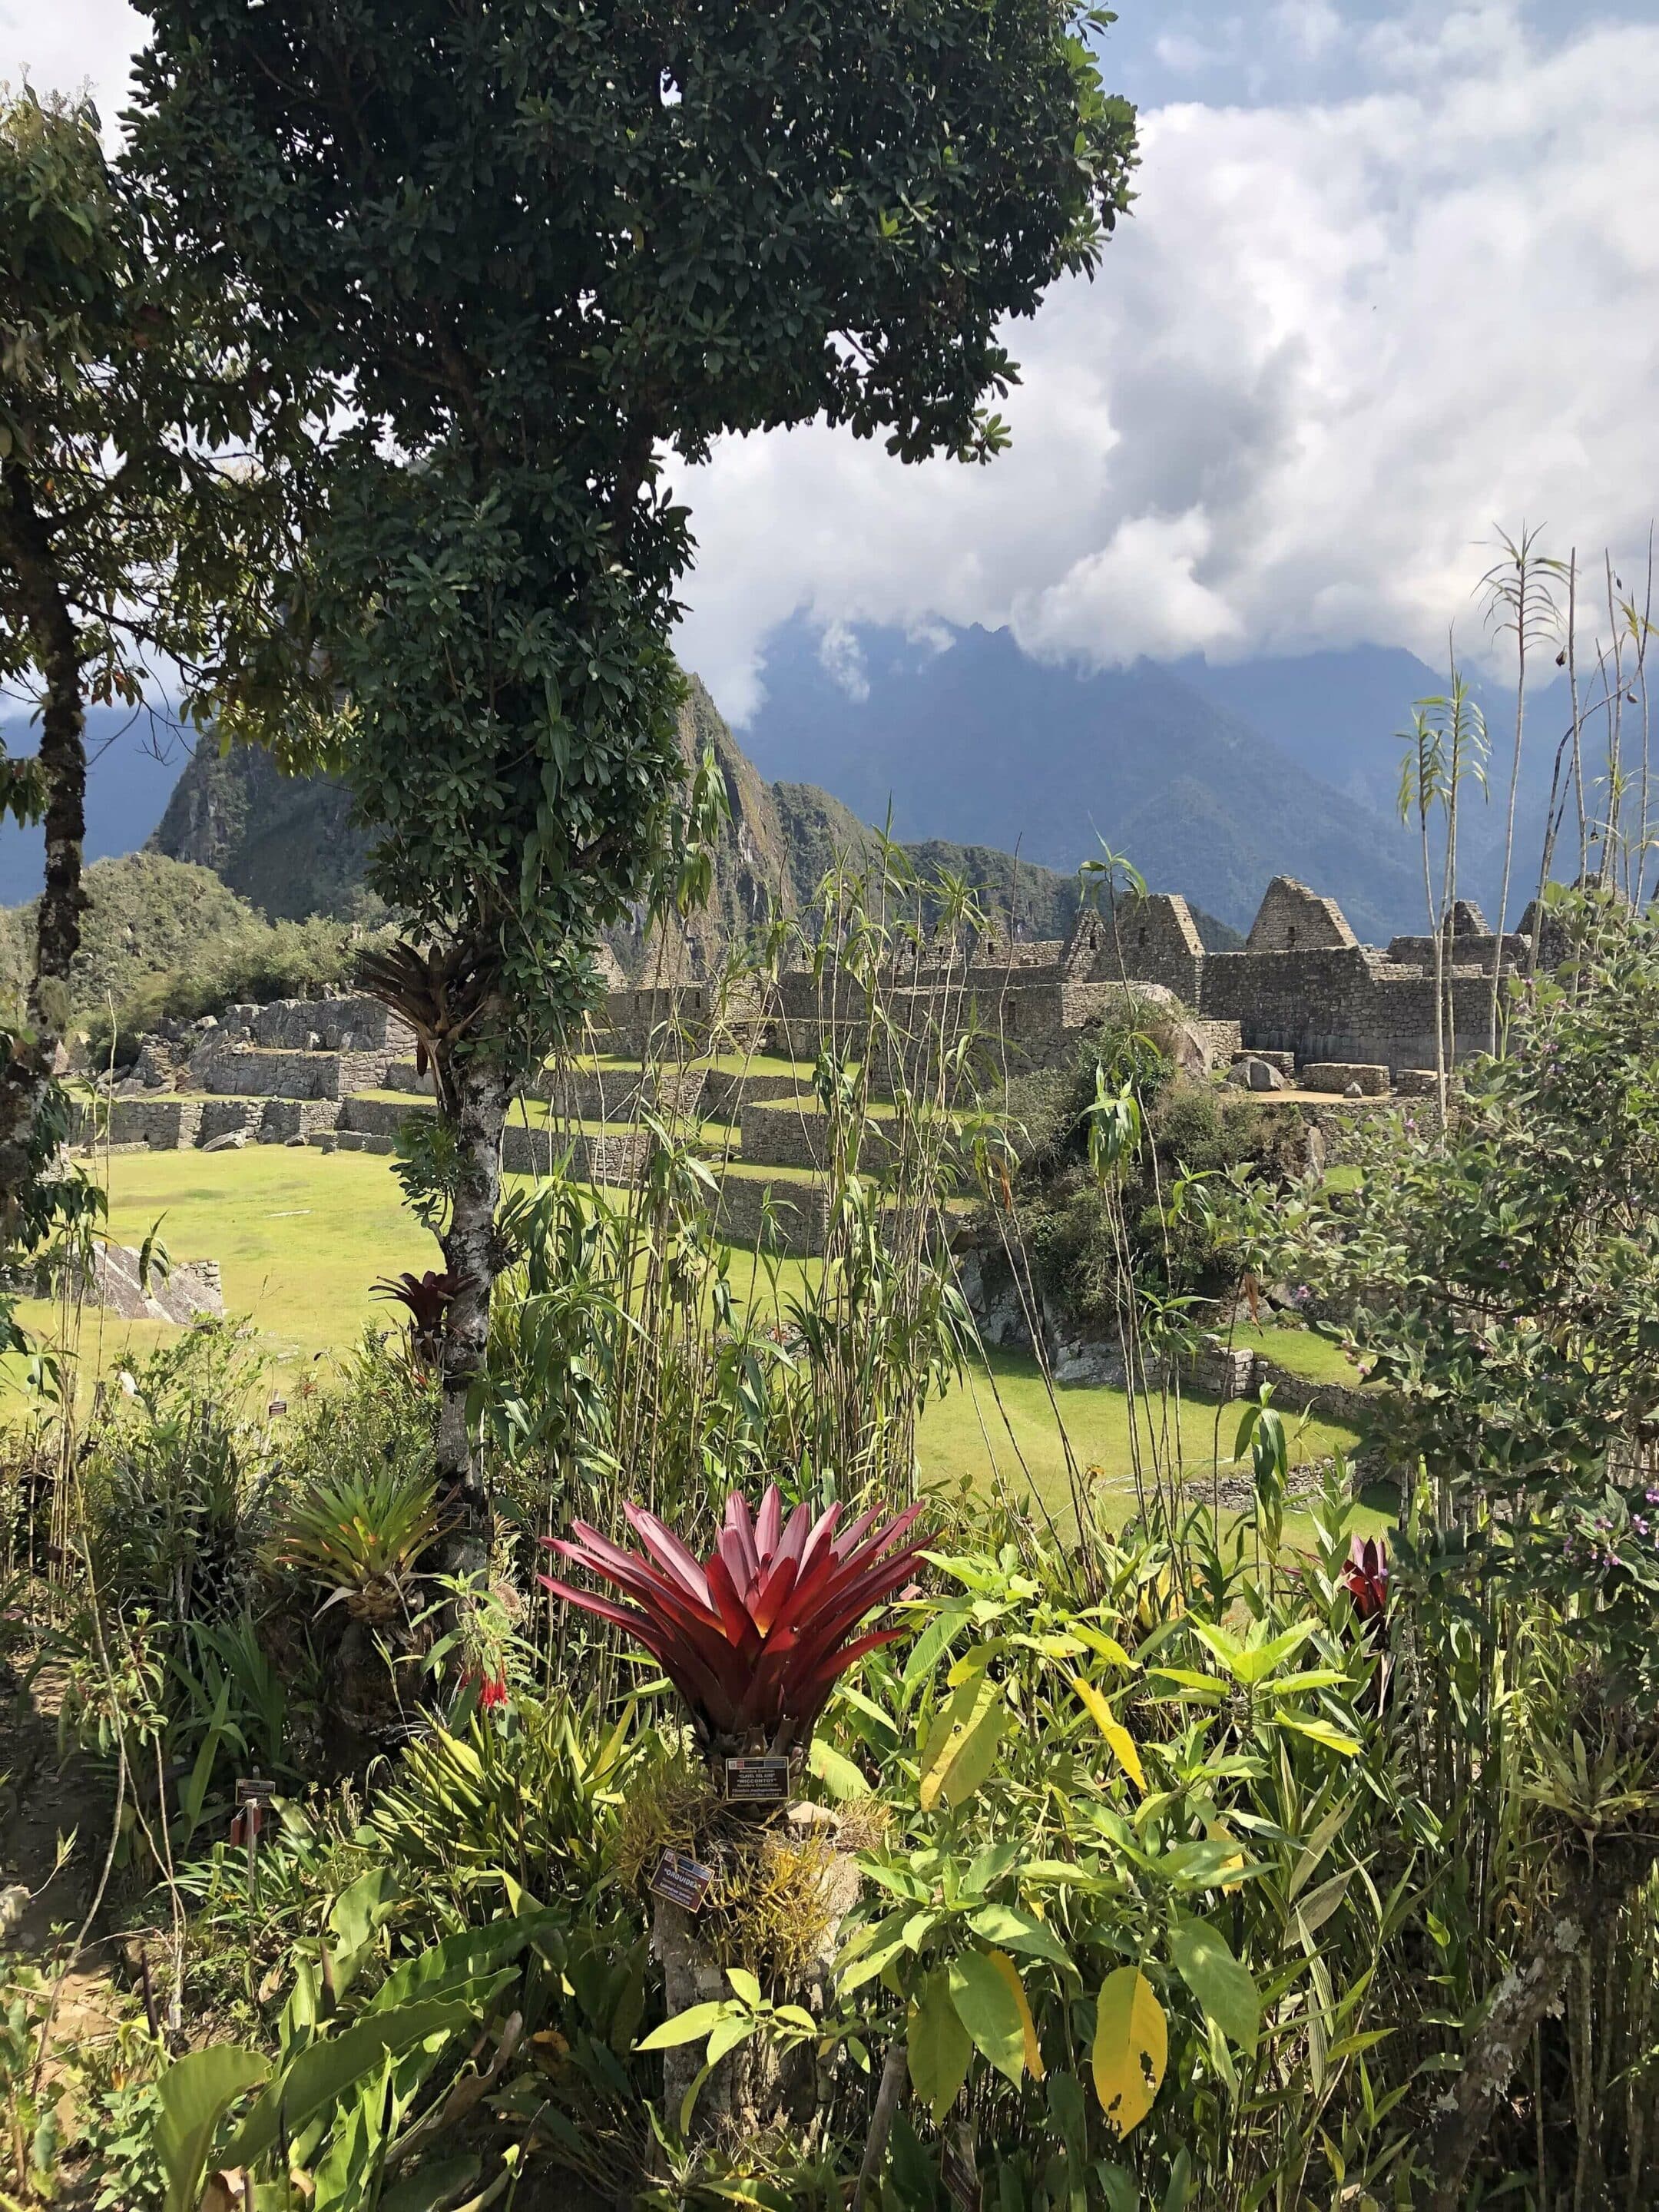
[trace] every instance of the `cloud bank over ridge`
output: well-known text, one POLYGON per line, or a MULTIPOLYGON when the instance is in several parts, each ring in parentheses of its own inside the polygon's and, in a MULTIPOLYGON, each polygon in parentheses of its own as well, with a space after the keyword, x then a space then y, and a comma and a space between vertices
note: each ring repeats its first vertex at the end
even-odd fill
MULTIPOLYGON (((1480 641, 1471 593, 1497 527, 1541 521, 1560 549, 1639 546, 1659 499, 1655 331, 1659 330, 1659 239, 1645 213, 1659 198, 1659 23, 1604 21, 1542 27, 1508 3, 1358 18, 1322 5, 1276 9, 1281 37, 1299 39, 1349 89, 1293 103, 1225 106, 1175 100, 1145 113, 1140 201, 1093 283, 1063 286, 1013 340, 1025 377, 1006 407, 1015 447, 988 468, 900 468, 882 451, 817 428, 727 445, 684 481, 702 547, 682 646, 731 713, 744 718, 757 700, 766 632, 801 610, 842 638, 849 623, 1007 623, 1029 652, 1101 664, 1200 651, 1220 659, 1375 641, 1438 658, 1450 621, 1469 649, 1480 641)), ((1191 41, 1161 58, 1163 77, 1214 63, 1191 41)))
MULTIPOLYGON (((1128 0, 1105 46, 1108 81, 1144 104, 1140 201, 1092 283, 1062 287, 1013 338, 1025 379, 1006 405, 1016 445, 989 469, 902 468, 880 450, 817 428, 722 447, 705 470, 683 475, 702 546, 681 649, 740 720, 757 699, 767 633, 803 611, 826 633, 826 662, 859 685, 858 623, 1008 625, 1031 653, 1109 665, 1145 654, 1235 658, 1370 641, 1438 658, 1452 620, 1467 650, 1480 642, 1470 592, 1496 526, 1543 522, 1557 548, 1639 550, 1659 501, 1659 239, 1647 211, 1659 200, 1659 8, 1644 0, 1128 0)), ((69 90, 88 80, 112 126, 144 19, 121 0, 0 0, 0 76, 69 90)))

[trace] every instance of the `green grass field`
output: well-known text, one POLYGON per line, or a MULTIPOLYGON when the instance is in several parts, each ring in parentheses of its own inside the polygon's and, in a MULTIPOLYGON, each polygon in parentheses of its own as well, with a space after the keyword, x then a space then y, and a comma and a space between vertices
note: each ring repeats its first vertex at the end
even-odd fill
MULTIPOLYGON (((118 1153, 108 1159, 110 1233, 121 1243, 138 1246, 154 1230, 174 1260, 211 1257, 221 1264, 228 1312, 252 1316, 276 1389, 286 1389, 330 1355, 349 1350, 368 1326, 396 1327, 396 1310, 372 1293, 376 1278, 439 1264, 437 1246, 406 1213, 386 1156, 254 1146, 241 1151, 118 1153)), ((1070 1518, 1066 1449, 1036 1362, 994 1352, 987 1368, 926 1412, 918 1442, 922 1470, 928 1483, 1030 1481, 1057 1519, 1070 1518)), ((1099 1504, 1107 1519, 1122 1518, 1133 1499, 1130 1407, 1121 1390, 1065 1386, 1055 1395, 1075 1462, 1099 1469, 1099 1504)), ((80 1317, 80 1348, 86 1365, 100 1373, 175 1334, 164 1323, 131 1322, 91 1310, 80 1317)), ((1231 1468, 1237 1411, 1192 1397, 1182 1406, 1181 1449, 1187 1468, 1231 1468)), ((1337 1347, 1307 1332, 1264 1328, 1248 1339, 1300 1373, 1352 1380, 1354 1373, 1337 1347)), ((1353 1434, 1331 1423, 1295 1425, 1292 1454, 1299 1463, 1352 1445, 1353 1434)), ((732 1282, 738 1297, 772 1299, 769 1284, 750 1251, 732 1250, 732 1282)), ((58 1341, 63 1319, 56 1306, 26 1301, 20 1317, 44 1341, 58 1341)), ((799 1292, 817 1263, 786 1259, 775 1268, 780 1298, 799 1292)), ((12 1358, 0 1372, 15 1384, 21 1363, 12 1358)))
MULTIPOLYGON (((930 1486, 968 1480, 976 1487, 988 1487, 1000 1477, 1018 1491, 1028 1480, 1046 1508, 1061 1527, 1072 1522, 1071 1484, 1060 1424, 1078 1468, 1084 1470, 1103 1517, 1116 1525, 1126 1518, 1134 1501, 1129 1400, 1122 1390, 1086 1386, 1058 1386, 1052 1400, 1035 1359, 994 1351, 964 1385, 927 1409, 920 1431, 919 1454, 923 1478, 930 1486)), ((1177 1452, 1188 1479, 1216 1467, 1223 1476, 1249 1473, 1232 1458, 1242 1407, 1197 1393, 1183 1397, 1179 1408, 1139 1407, 1139 1450, 1145 1467, 1158 1455, 1170 1463, 1177 1452)), ((1288 1423, 1293 1467, 1353 1449, 1357 1433, 1340 1424, 1317 1419, 1288 1423)), ((1386 1516, 1361 1507, 1352 1524, 1364 1531, 1384 1525, 1386 1516)))
POLYGON ((1226 1334, 1226 1340, 1237 1347, 1257 1351, 1291 1373, 1314 1382, 1339 1384, 1349 1388, 1363 1387, 1363 1374, 1341 1346, 1312 1330, 1272 1324, 1240 1323, 1226 1334))

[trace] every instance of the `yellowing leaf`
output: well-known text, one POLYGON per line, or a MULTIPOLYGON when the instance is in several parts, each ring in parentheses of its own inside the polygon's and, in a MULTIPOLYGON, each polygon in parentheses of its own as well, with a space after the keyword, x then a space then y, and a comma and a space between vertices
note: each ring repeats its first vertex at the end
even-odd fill
POLYGON ((1093 2079, 1102 2108, 1121 2137, 1127 2136, 1151 2110, 1164 2078, 1168 2056, 1168 2024, 1151 1984, 1138 1968, 1126 1966, 1108 1976, 1099 1994, 1092 2058, 1093 2079))
POLYGON ((1006 1951, 993 1949, 987 1955, 1009 1987, 1018 2012, 1024 2033, 1024 2052, 1025 2067, 1036 2081, 1044 2079, 1044 2069, 1035 2022, 1019 1973, 1012 1957, 1006 1951))
POLYGON ((821 1736, 814 1736, 808 1755, 810 1771, 824 1784, 833 1796, 843 1802, 870 1796, 870 1785, 863 1773, 852 1759, 832 1748, 821 1736))
MULTIPOLYGON (((1222 1820, 1206 1821, 1206 1838, 1212 1842, 1231 1844, 1237 1841, 1222 1820)), ((1244 1868, 1247 1861, 1241 1850, 1223 1859, 1218 1871, 1223 1875, 1244 1868)), ((1237 1893, 1243 1886, 1239 1881, 1222 1882, 1224 1893, 1237 1893)))
POLYGON ((924 1810, 932 1810, 941 1796, 954 1809, 967 1801, 990 1773, 1001 1734, 1008 1717, 1000 1686, 980 1673, 963 1680, 934 1723, 922 1751, 920 1802, 924 1810))
POLYGON ((1358 1740, 1343 1733, 1325 1720, 1316 1717, 1300 1717, 1281 1711, 1273 1716, 1280 1726, 1291 1729, 1318 1743, 1338 1755, 1349 1756, 1358 1753, 1361 1747, 1358 1740))
POLYGON ((1144 1796, 1146 1784, 1135 1742, 1127 1728, 1116 1719, 1105 1697, 1096 1686, 1079 1677, 1073 1677, 1073 1686, 1115 1758, 1144 1796))

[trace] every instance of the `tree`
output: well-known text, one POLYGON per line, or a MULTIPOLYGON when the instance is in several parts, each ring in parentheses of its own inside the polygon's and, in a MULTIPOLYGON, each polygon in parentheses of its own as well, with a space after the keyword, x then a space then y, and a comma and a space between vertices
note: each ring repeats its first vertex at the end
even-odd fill
POLYGON ((155 692, 152 666, 164 665, 185 712, 207 712, 201 661, 222 605, 239 600, 240 630, 251 640, 260 629, 257 516, 266 508, 258 483, 234 468, 234 443, 250 426, 240 360, 222 345, 230 303, 225 297, 190 299, 148 250, 143 199, 106 162, 92 106, 40 100, 27 89, 0 104, 0 683, 23 690, 39 717, 39 752, 3 763, 0 804, 21 823, 45 823, 45 875, 26 1001, 0 1040, 0 1216, 9 1237, 34 1213, 33 1185, 63 1128, 52 1076, 69 1007, 70 968, 80 943, 87 703, 122 701, 137 710, 155 692))
POLYGON ((1103 92, 1087 36, 1111 19, 1068 1, 792 1, 774 9, 702 8, 678 0, 507 0, 490 8, 443 0, 161 0, 139 79, 132 161, 169 209, 179 248, 204 279, 247 293, 255 349, 295 376, 333 380, 311 465, 292 480, 304 543, 290 580, 285 667, 261 646, 238 665, 244 730, 292 734, 300 696, 319 744, 331 730, 365 820, 383 826, 370 879, 410 921, 410 944, 380 981, 416 1025, 435 1073, 448 1173, 441 1480, 468 1537, 451 1557, 476 1565, 489 1522, 464 1411, 482 1362, 495 1273, 498 1141, 512 1081, 590 997, 594 933, 638 896, 673 799, 676 588, 693 556, 688 515, 664 489, 664 458, 700 461, 716 436, 826 418, 912 462, 939 453, 985 460, 1006 438, 988 404, 1016 374, 1000 333, 1065 271, 1089 272, 1128 195, 1134 114, 1103 92))

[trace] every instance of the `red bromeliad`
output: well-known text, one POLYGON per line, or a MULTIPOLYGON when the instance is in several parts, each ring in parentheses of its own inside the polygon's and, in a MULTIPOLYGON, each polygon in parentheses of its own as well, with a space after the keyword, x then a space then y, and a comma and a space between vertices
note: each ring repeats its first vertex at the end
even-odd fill
POLYGON ((394 1279, 381 1279, 371 1286, 374 1294, 402 1303, 410 1315, 410 1334, 412 1352, 421 1365, 434 1365, 441 1350, 443 1324, 456 1287, 450 1273, 428 1270, 419 1278, 407 1271, 394 1279))
POLYGON ((1343 1570, 1342 1579, 1352 1597, 1359 1620, 1364 1623, 1382 1620, 1387 1609, 1389 1575, 1386 1545, 1381 1538, 1360 1540, 1357 1535, 1352 1539, 1350 1560, 1343 1570))
POLYGON ((633 1504, 623 1510, 647 1555, 625 1551, 583 1522, 572 1523, 572 1540, 545 1540, 561 1556, 613 1583, 634 1604, 622 1604, 542 1576, 553 1594, 623 1628, 653 1656, 690 1706, 701 1741, 712 1756, 761 1747, 777 1753, 805 1744, 838 1677, 866 1652, 907 1632, 898 1626, 852 1638, 861 1620, 906 1582, 920 1547, 902 1545, 921 1510, 918 1504, 872 1534, 873 1514, 864 1514, 837 1535, 838 1504, 817 1517, 802 1504, 786 1519, 776 1485, 769 1486, 753 1522, 741 1494, 730 1495, 714 1553, 701 1565, 655 1516, 633 1504))

